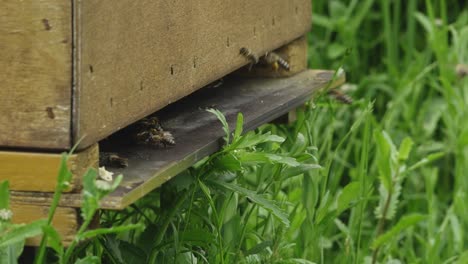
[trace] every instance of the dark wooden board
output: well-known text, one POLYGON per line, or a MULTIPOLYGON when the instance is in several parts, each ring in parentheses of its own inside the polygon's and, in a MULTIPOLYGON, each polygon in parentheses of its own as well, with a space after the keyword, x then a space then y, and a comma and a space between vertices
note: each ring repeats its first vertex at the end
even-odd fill
MULTIPOLYGON (((177 143, 174 147, 161 148, 130 144, 124 137, 125 131, 103 142, 102 149, 115 152, 129 159, 127 168, 111 170, 116 174, 124 174, 124 180, 120 187, 108 197, 102 201, 101 208, 112 209, 123 209, 163 183, 203 158, 219 149, 221 143, 220 139, 224 136, 221 125, 214 115, 204 110, 208 107, 216 108, 225 114, 230 126, 234 128, 237 113, 242 112, 244 116, 245 130, 251 130, 280 116, 297 107, 310 99, 312 95, 321 89, 335 87, 344 82, 344 75, 336 77, 333 81, 334 71, 308 70, 291 77, 279 79, 259 78, 238 78, 226 79, 220 87, 212 87, 203 89, 176 103, 160 111, 157 115, 161 120, 166 130, 171 131, 177 143)), ((16 192, 12 196, 13 201, 27 203, 42 204, 50 201, 51 194, 16 192)), ((63 194, 62 204, 69 206, 80 206, 80 194, 63 194)))

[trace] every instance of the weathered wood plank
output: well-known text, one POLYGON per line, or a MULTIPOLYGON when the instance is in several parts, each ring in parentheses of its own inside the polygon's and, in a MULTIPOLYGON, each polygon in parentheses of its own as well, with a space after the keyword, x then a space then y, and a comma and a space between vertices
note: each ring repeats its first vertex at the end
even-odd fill
POLYGON ((71 13, 71 1, 51 0, 27 0, 23 1, 9 0, 2 0, 0 6, 0 146, 31 147, 50 149, 62 149, 70 147, 71 97, 72 24, 71 13))
MULTIPOLYGON (((78 220, 78 212, 77 208, 57 207, 52 223, 62 238, 62 242, 65 246, 71 243, 79 227, 78 220)), ((17 224, 28 223, 41 219, 47 219, 49 210, 49 206, 42 206, 12 203, 11 208, 13 215, 12 222, 17 224)), ((26 245, 34 246, 38 246, 41 240, 40 236, 26 239, 26 245)))
MULTIPOLYGON (((284 114, 309 100, 317 91, 327 88, 331 89, 344 82, 344 75, 339 76, 333 81, 333 71, 308 70, 291 77, 279 79, 257 78, 227 79, 222 86, 203 89, 164 109, 157 114, 162 121, 165 128, 173 134, 177 143, 174 147, 158 148, 140 145, 134 145, 128 138, 128 134, 125 130, 102 143, 102 150, 116 152, 120 155, 129 159, 129 167, 122 169, 110 169, 117 174, 122 173, 125 177, 120 187, 102 202, 101 207, 109 209, 123 209, 163 183, 192 165, 199 160, 219 149, 220 140, 224 135, 219 122, 214 115, 205 111, 205 107, 215 107, 225 114, 231 128, 234 128, 237 113, 241 111, 244 115, 244 130, 251 130, 284 114)), ((51 200, 52 195, 43 193, 13 192, 11 199, 16 202, 35 204, 48 204, 51 200)), ((80 194, 64 194, 61 201, 61 205, 74 206, 81 206, 80 194)))
POLYGON ((309 30, 311 22, 311 0, 252 0, 218 1, 205 0, 165 1, 142 0, 137 2, 130 0, 113 1, 107 0, 90 0, 88 1, 74 1, 77 32, 76 66, 75 71, 77 86, 75 90, 77 111, 73 118, 74 140, 86 136, 80 146, 86 146, 171 103, 207 84, 245 65, 247 61, 239 53, 240 48, 245 46, 260 54, 275 49, 301 36, 309 30))
MULTIPOLYGON (((32 152, 6 151, 0 151, 0 181, 9 180, 11 190, 26 191, 49 192, 53 192, 56 185, 56 181, 61 159, 61 154, 32 152)), ((69 191, 73 191, 79 189, 81 185, 81 178, 87 169, 91 167, 97 168, 98 164, 99 154, 98 145, 96 144, 86 149, 71 155, 68 161, 68 166, 73 175, 69 191)))

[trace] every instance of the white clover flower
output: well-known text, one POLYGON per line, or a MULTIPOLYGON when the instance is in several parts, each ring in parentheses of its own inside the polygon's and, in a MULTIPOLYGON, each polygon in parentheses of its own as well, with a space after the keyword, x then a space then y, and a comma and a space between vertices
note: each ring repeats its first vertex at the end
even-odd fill
POLYGON ((99 170, 99 178, 105 181, 109 182, 113 181, 113 174, 115 173, 106 170, 105 167, 100 167, 99 170))
POLYGON ((12 218, 13 214, 11 210, 7 209, 0 209, 0 220, 7 221, 8 221, 12 218))
POLYGON ((96 180, 95 184, 96 188, 102 191, 107 191, 111 190, 112 186, 110 185, 112 184, 107 181, 101 180, 96 180))

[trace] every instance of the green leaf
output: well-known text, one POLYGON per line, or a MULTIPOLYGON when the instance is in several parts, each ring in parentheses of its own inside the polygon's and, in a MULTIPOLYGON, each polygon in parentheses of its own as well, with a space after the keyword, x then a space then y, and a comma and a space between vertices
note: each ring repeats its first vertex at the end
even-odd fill
POLYGON ((423 105, 421 110, 422 114, 421 113, 422 121, 422 127, 425 134, 424 136, 434 136, 435 131, 439 127, 438 124, 441 118, 443 113, 446 111, 447 105, 446 101, 441 98, 435 97, 428 101, 423 105))
MULTIPOLYGON (((98 237, 99 242, 102 246, 104 253, 109 257, 109 261, 110 263, 119 264, 123 264, 124 262, 123 258, 122 257, 122 250, 119 248, 121 240, 117 239, 115 235, 105 235, 107 236, 98 237)), ((138 244, 133 244, 134 246, 138 246, 138 244)), ((151 245, 151 243, 147 243, 147 245, 151 245)))
POLYGON ((245 152, 240 155, 238 155, 239 160, 243 163, 271 163, 271 161, 267 153, 259 152, 245 152))
POLYGON ((338 214, 349 208, 352 202, 357 200, 360 196, 360 183, 358 182, 352 182, 345 186, 338 199, 338 206, 337 208, 338 214))
POLYGON ((76 264, 101 264, 101 261, 99 257, 95 256, 86 256, 85 258, 79 259, 74 263, 76 264))
POLYGON ((329 3, 330 16, 336 21, 338 20, 346 17, 346 13, 347 7, 343 2, 339 1, 331 1, 327 2, 329 3))
POLYGON ((211 182, 220 186, 226 189, 239 193, 239 194, 248 198, 254 203, 265 209, 280 220, 285 226, 289 227, 290 222, 286 213, 281 209, 275 205, 273 201, 267 199, 253 191, 246 189, 235 184, 225 182, 217 181, 211 181, 211 182))
POLYGON ((228 153, 220 156, 214 160, 214 166, 219 170, 238 171, 240 171, 242 168, 241 162, 232 153, 228 153))
POLYGON ((195 243, 200 246, 206 245, 211 243, 216 240, 216 236, 210 232, 204 229, 191 229, 193 230, 188 230, 180 233, 179 241, 185 241, 193 243, 195 243))
POLYGON ((399 234, 404 230, 426 219, 426 215, 416 214, 411 214, 409 215, 403 216, 398 222, 398 223, 391 228, 391 229, 374 240, 371 247, 375 249, 388 242, 399 234))
POLYGON ((20 256, 23 250, 24 246, 24 241, 21 241, 4 247, 0 247, 0 263, 16 264, 18 263, 18 259, 20 256))
POLYGON ((377 149, 377 165, 382 183, 387 190, 391 191, 392 187, 392 165, 393 167, 392 158, 392 148, 394 149, 393 144, 386 133, 382 131, 376 130, 374 133, 374 137, 376 141, 377 149))
POLYGON ((37 236, 42 234, 42 229, 46 224, 48 220, 40 219, 27 224, 11 225, 9 230, 0 237, 0 247, 3 247, 15 244, 15 243, 22 242, 27 238, 37 236))
POLYGON ((9 182, 7 181, 2 181, 0 184, 0 209, 9 209, 9 182))
POLYGON ((332 21, 329 17, 318 13, 314 13, 313 16, 314 17, 313 21, 313 25, 316 26, 323 27, 332 30, 334 25, 332 21))
POLYGON ((100 228, 87 231, 84 232, 76 238, 79 240, 82 240, 91 238, 95 237, 99 235, 113 234, 118 233, 125 232, 133 230, 142 230, 144 229, 144 225, 140 223, 138 224, 129 224, 127 225, 108 228, 100 228))
MULTIPOLYGON (((324 220, 334 220, 329 217, 330 215, 330 210, 332 202, 333 199, 330 199, 330 192, 328 189, 320 200, 320 203, 316 213, 316 221, 317 223, 321 223, 324 220), (328 215, 328 219, 327 217, 328 215)), ((326 221, 325 224, 327 224, 326 221)))
POLYGON ((411 166, 408 170, 409 171, 411 171, 426 165, 436 160, 441 158, 441 157, 445 156, 446 153, 444 152, 439 152, 431 154, 417 162, 411 166))
POLYGON ((81 214, 83 219, 87 220, 92 219, 96 211, 99 207, 99 192, 95 184, 97 176, 97 172, 94 170, 88 170, 83 177, 83 189, 82 194, 83 198, 81 214))
POLYGON ((138 247, 145 251, 148 256, 150 253, 154 243, 154 234, 155 234, 159 231, 160 227, 155 223, 148 223, 148 224, 145 228, 145 229, 141 234, 137 240, 136 245, 138 247))
POLYGON ((402 161, 406 161, 408 158, 411 151, 412 147, 414 143, 411 138, 407 137, 401 142, 400 148, 398 152, 398 159, 402 161))
POLYGON ((236 127, 233 138, 233 141, 236 141, 241 135, 243 131, 243 123, 244 121, 242 113, 238 113, 237 118, 236 127))
POLYGON ((120 241, 119 248, 120 253, 123 259, 123 263, 147 263, 147 260, 148 256, 145 251, 134 244, 126 242, 127 241, 120 241))
POLYGON ((243 140, 237 145, 234 144, 233 146, 238 149, 250 148, 262 143, 271 142, 281 143, 285 141, 286 140, 282 137, 276 135, 272 135, 271 132, 270 132, 263 134, 256 134, 252 132, 250 132, 243 136, 243 140))
POLYGON ((393 187, 390 200, 389 203, 388 202, 389 193, 385 186, 381 183, 379 187, 379 204, 377 208, 375 210, 375 214, 378 219, 380 219, 384 217, 384 212, 385 214, 385 219, 392 220, 396 212, 399 201, 399 197, 401 190, 401 183, 397 182, 393 187))
POLYGON ((433 33, 433 29, 432 24, 428 17, 423 14, 424 13, 419 12, 415 12, 414 16, 415 16, 416 19, 426 31, 430 35, 434 34, 433 33))
POLYGON ((455 263, 458 264, 464 264, 468 263, 468 250, 467 250, 463 252, 459 257, 457 262, 455 263))
POLYGON ((213 174, 213 178, 222 181, 230 182, 234 181, 237 177, 238 176, 236 172, 228 171, 215 171, 213 174))
POLYGON ((316 264, 316 262, 314 262, 304 259, 297 258, 293 258, 289 260, 290 262, 288 263, 297 264, 316 264))
POLYGON ((265 241, 264 241, 256 245, 250 249, 245 253, 246 256, 251 255, 258 254, 265 250, 266 248, 271 247, 274 245, 273 241, 269 240, 265 241))
POLYGON ((62 240, 60 236, 60 235, 55 228, 50 225, 47 225, 43 227, 43 233, 47 235, 47 246, 51 247, 57 254, 59 256, 63 255, 64 249, 64 248, 61 242, 62 240))
POLYGON ((69 156, 67 153, 62 153, 60 165, 58 174, 57 179, 57 190, 56 191, 62 192, 68 189, 72 178, 72 174, 68 168, 67 163, 69 156))
POLYGON ((337 59, 345 54, 345 53, 348 48, 348 47, 345 46, 335 42, 327 46, 327 57, 333 60, 337 59))
POLYGON ((305 164, 301 163, 300 165, 293 167, 287 167, 283 169, 282 174, 283 179, 286 179, 291 177, 298 176, 305 173, 309 172, 312 170, 319 169, 323 168, 319 165, 317 164, 305 164))
POLYGON ((291 156, 296 156, 304 152, 307 147, 307 144, 306 139, 302 133, 298 133, 295 141, 289 152, 291 156))
POLYGON ((202 191, 205 195, 206 197, 211 199, 211 192, 209 188, 201 181, 199 180, 198 182, 200 187, 202 191))
POLYGON ((243 163, 272 163, 272 164, 276 163, 283 164, 295 167, 295 166, 299 166, 300 164, 297 160, 291 157, 261 152, 245 152, 238 156, 239 160, 243 163))
POLYGON ((226 137, 226 143, 229 143, 230 141, 230 131, 229 126, 223 113, 216 109, 209 109, 205 110, 215 115, 222 124, 226 137))
POLYGON ((294 167, 299 166, 300 164, 295 158, 284 155, 272 154, 270 154, 269 153, 265 155, 273 162, 282 164, 294 167))
POLYGON ((109 195, 107 194, 111 193, 116 190, 118 186, 119 186, 123 179, 123 175, 121 174, 117 176, 113 181, 111 188, 106 192, 104 192, 104 195, 109 195))

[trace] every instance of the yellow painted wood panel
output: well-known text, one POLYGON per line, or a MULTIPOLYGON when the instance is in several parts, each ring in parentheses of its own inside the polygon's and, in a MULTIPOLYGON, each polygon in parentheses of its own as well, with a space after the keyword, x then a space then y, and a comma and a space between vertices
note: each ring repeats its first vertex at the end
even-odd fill
POLYGON ((28 147, 54 149, 64 149, 70 147, 71 96, 72 50, 72 36, 71 1, 53 0, 1 0, 0 6, 0 146, 28 147))
MULTIPOLYGON (((57 207, 52 223, 54 227, 60 235, 64 244, 67 245, 71 243, 78 229, 78 210, 74 208, 62 207, 57 207)), ((22 204, 12 203, 11 208, 13 215, 12 222, 17 224, 28 223, 41 219, 47 219, 49 210, 49 206, 42 206, 22 204)), ((37 246, 40 244, 41 236, 27 239, 25 244, 32 246, 37 246)))
POLYGON ((75 7, 77 46, 75 54, 76 60, 75 74, 77 84, 74 98, 77 111, 73 121, 75 140, 85 136, 80 146, 84 147, 173 102, 203 86, 234 71, 248 62, 239 53, 240 47, 246 47, 260 53, 275 49, 301 36, 309 30, 311 21, 311 0, 235 0, 231 1, 217 0, 178 0, 174 1, 128 0, 113 1, 109 0, 74 1, 75 7))
MULTIPOLYGON (((61 154, 28 152, 6 151, 0 151, 0 182, 4 180, 8 180, 10 184, 10 189, 16 191, 22 191, 53 192, 56 185, 56 181, 61 159, 61 154)), ((88 168, 98 166, 99 153, 97 144, 96 144, 76 154, 71 155, 68 161, 68 166, 73 175, 73 178, 70 187, 70 191, 79 189, 81 185, 81 178, 88 168)))

